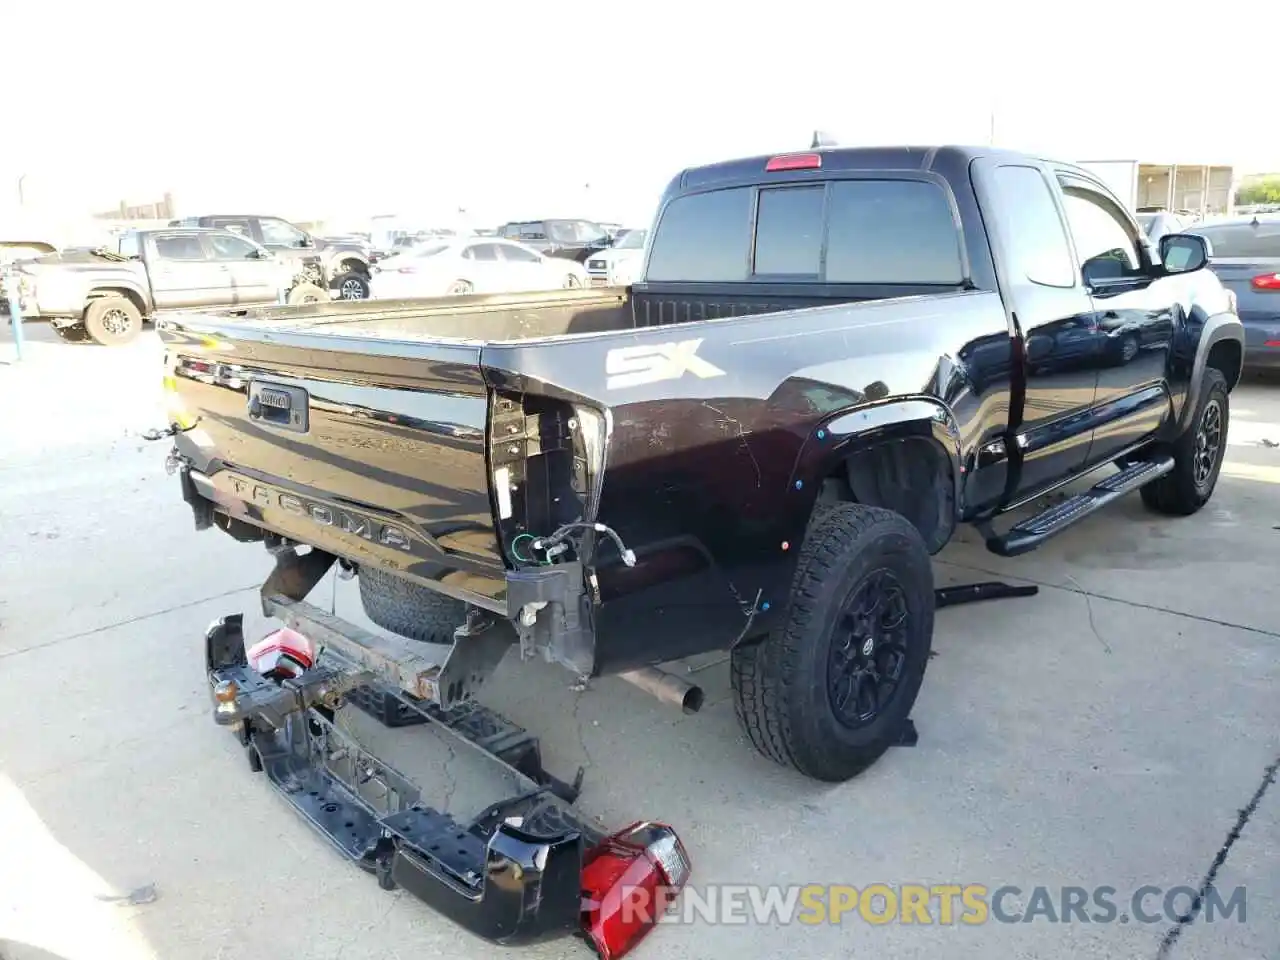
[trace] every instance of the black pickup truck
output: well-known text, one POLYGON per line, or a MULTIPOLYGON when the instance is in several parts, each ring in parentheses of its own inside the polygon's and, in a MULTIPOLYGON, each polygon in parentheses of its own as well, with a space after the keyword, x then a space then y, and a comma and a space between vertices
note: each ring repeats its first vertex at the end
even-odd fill
POLYGON ((1205 266, 1210 251, 1202 237, 1168 234, 1154 250, 1122 203, 1092 174, 1070 165, 985 148, 818 149, 684 170, 670 183, 657 213, 640 283, 621 290, 284 307, 164 322, 177 468, 200 526, 218 525, 240 539, 312 545, 357 570, 368 616, 407 638, 450 642, 469 609, 510 624, 512 645, 589 677, 647 667, 704 651, 730 650, 737 709, 748 737, 763 754, 821 780, 844 781, 872 763, 893 742, 921 687, 934 624, 931 562, 961 523, 975 524, 996 554, 1018 555, 1129 491, 1163 515, 1191 515, 1211 497, 1225 452, 1230 393, 1241 375, 1243 334, 1233 297, 1205 266), (1097 470, 1096 485, 999 531, 1001 515, 1097 470))

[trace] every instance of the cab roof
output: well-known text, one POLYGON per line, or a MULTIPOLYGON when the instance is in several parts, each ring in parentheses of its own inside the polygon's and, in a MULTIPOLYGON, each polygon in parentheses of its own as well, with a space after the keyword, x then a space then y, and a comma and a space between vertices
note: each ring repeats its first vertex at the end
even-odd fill
MULTIPOLYGON (((858 170, 931 170, 942 160, 961 163, 984 157, 1037 162, 1046 162, 1042 158, 1019 152, 984 146, 938 145, 930 146, 840 147, 823 147, 741 158, 685 169, 672 185, 680 190, 701 188, 720 181, 767 181, 772 175, 765 169, 770 161, 780 157, 820 157, 820 170, 835 173, 858 170)), ((1076 169, 1072 164, 1054 163, 1076 169)))

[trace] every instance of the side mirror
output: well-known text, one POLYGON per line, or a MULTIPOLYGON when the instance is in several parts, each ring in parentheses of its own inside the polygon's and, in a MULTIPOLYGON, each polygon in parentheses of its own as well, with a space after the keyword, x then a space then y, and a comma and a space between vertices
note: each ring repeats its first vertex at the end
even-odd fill
POLYGON ((317 245, 315 241, 311 236, 304 235, 302 239, 298 242, 301 248, 313 248, 317 245))
POLYGON ((1165 234, 1159 241, 1160 258, 1167 274, 1182 274, 1196 271, 1205 267, 1212 255, 1212 249, 1208 240, 1195 234, 1179 233, 1165 234))
POLYGON ((264 260, 269 260, 273 258, 273 254, 269 251, 265 249, 257 249, 250 255, 253 259, 264 260))

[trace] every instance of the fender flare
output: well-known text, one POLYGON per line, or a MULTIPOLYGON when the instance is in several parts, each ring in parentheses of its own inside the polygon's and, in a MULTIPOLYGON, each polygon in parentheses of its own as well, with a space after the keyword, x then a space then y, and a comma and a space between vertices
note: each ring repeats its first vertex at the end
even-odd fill
POLYGON ((363 272, 367 275, 371 274, 370 262, 359 251, 351 251, 339 250, 331 254, 324 262, 325 272, 331 280, 342 274, 339 268, 344 261, 353 261, 361 264, 363 272))
POLYGON ((1208 358, 1214 346, 1225 341, 1235 341, 1241 347, 1241 358, 1240 367, 1229 381, 1232 386, 1238 382, 1242 373, 1245 336, 1243 324, 1235 313, 1223 312, 1209 316, 1202 327, 1193 363, 1186 399, 1178 415, 1177 428, 1179 434, 1187 428, 1199 400, 1199 395, 1208 358))
POLYGON ((148 316, 152 311, 152 301, 149 291, 142 289, 140 285, 126 281, 112 281, 108 283, 97 283, 91 284, 85 295, 85 310, 92 300, 123 292, 127 294, 132 294, 141 308, 142 316, 148 316))
POLYGON ((925 438, 936 444, 949 465, 952 485, 951 494, 956 519, 963 513, 963 483, 966 471, 959 425, 955 415, 943 401, 935 397, 922 395, 895 399, 836 412, 814 425, 797 458, 790 481, 793 493, 807 491, 803 522, 805 526, 819 495, 819 484, 834 471, 840 463, 859 448, 895 439, 925 438))

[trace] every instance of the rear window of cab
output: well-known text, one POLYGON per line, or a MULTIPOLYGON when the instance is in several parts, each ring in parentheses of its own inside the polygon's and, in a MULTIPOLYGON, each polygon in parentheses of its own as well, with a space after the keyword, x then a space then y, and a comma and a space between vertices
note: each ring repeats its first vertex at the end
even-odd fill
POLYGON ((646 280, 657 282, 805 282, 839 284, 959 284, 964 276, 959 232, 947 194, 935 182, 901 179, 851 179, 778 186, 732 187, 677 197, 666 206, 654 234, 646 280))

